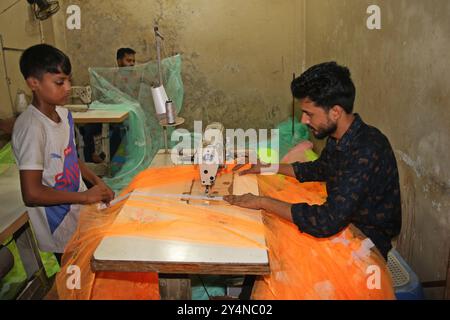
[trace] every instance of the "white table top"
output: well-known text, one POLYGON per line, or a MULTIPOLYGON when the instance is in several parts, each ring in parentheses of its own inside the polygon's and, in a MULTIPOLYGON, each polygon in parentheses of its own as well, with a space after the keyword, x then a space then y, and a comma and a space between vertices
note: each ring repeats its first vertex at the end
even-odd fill
POLYGON ((130 112, 127 111, 103 110, 90 110, 83 112, 71 112, 75 123, 79 124, 84 123, 120 123, 124 121, 128 116, 130 112))
POLYGON ((224 264, 268 264, 268 259, 267 251, 264 249, 255 249, 241 248, 195 243, 196 244, 179 241, 150 239, 135 237, 117 238, 112 237, 104 239, 94 254, 96 260, 136 261, 147 262, 176 263, 195 263, 224 264))
POLYGON ((15 165, 11 165, 7 170, 0 175, 0 201, 1 205, 0 210, 0 234, 2 233, 15 222, 26 213, 26 208, 23 203, 20 187, 19 169, 15 165))
POLYGON ((157 153, 153 159, 149 167, 149 168, 160 167, 170 167, 178 165, 178 162, 175 163, 171 160, 170 149, 168 155, 163 148, 157 152, 157 153))
MULTIPOLYGON (((269 262, 266 248, 245 248, 213 244, 190 243, 190 242, 170 240, 161 240, 148 238, 130 237, 108 237, 102 240, 94 255, 94 260, 105 261, 164 263, 170 264, 171 263, 188 264, 192 263, 207 264, 231 264, 268 265, 269 262)), ((246 186, 243 188, 235 187, 234 194, 242 194, 248 192, 258 194, 258 188, 255 176, 235 176, 234 185, 246 186)), ((164 154, 163 149, 155 157, 150 167, 172 166, 173 164, 170 159, 170 154, 164 154)), ((239 209, 240 213, 246 217, 262 224, 261 212, 247 209, 239 209)), ((238 211, 235 207, 225 206, 220 211, 226 213, 234 214, 238 211)), ((265 246, 265 238, 256 239, 261 245, 265 246)), ((182 193, 182 189, 178 190, 170 189, 171 193, 182 193)), ((117 219, 121 219, 121 211, 117 219)))

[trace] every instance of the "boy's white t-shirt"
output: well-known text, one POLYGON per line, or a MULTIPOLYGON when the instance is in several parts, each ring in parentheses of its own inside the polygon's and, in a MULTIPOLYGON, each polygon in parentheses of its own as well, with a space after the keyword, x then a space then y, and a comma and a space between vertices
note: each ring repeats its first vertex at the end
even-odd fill
MULTIPOLYGON (((43 114, 31 104, 17 119, 14 126, 12 138, 12 144, 15 157, 20 170, 43 170, 42 184, 57 190, 73 192, 82 192, 87 189, 82 179, 79 168, 74 133, 74 122, 71 114, 67 109, 60 107, 55 108, 61 120, 58 124, 43 114)), ((79 217, 80 205, 68 204, 44 207, 27 207, 28 212, 39 246, 42 251, 63 253, 67 243, 76 229, 79 217)))

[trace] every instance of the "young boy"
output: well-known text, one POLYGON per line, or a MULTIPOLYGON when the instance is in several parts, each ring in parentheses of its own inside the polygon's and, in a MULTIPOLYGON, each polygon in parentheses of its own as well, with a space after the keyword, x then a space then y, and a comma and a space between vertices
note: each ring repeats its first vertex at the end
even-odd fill
POLYGON ((30 47, 22 55, 20 61, 20 69, 33 94, 32 104, 17 119, 13 129, 12 144, 15 157, 19 167, 22 196, 32 223, 39 246, 42 251, 54 252, 59 262, 65 246, 76 229, 81 205, 102 202, 109 203, 114 197, 113 191, 82 162, 78 161, 74 137, 74 122, 71 114, 67 109, 60 107, 65 104, 70 95, 71 85, 71 64, 69 59, 63 52, 49 45, 41 44, 30 47), (88 181, 94 186, 87 190, 82 178, 88 181))

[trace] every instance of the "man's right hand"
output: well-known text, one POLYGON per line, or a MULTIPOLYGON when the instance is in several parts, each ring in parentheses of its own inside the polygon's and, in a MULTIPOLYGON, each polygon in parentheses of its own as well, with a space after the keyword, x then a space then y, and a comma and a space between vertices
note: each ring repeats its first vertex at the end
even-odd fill
MULTIPOLYGON (((260 174, 262 168, 266 168, 270 167, 270 164, 263 164, 258 160, 259 161, 255 164, 252 164, 250 168, 239 172, 239 175, 254 174, 260 174)), ((235 171, 239 170, 247 164, 237 164, 233 169, 233 171, 235 171)))
MULTIPOLYGON (((258 160, 257 164, 252 164, 250 168, 239 172, 239 175, 254 174, 261 174, 263 170, 261 169, 269 169, 264 171, 264 173, 266 173, 270 172, 279 174, 292 177, 296 177, 292 164, 280 164, 277 166, 271 167, 274 165, 268 164, 263 164, 258 160)), ((247 164, 239 164, 234 167, 233 170, 234 171, 240 170, 242 167, 246 165, 247 164)))
POLYGON ((83 204, 92 204, 100 202, 100 201, 109 204, 109 202, 113 200, 111 196, 111 194, 108 189, 100 185, 96 185, 84 192, 85 200, 83 204))

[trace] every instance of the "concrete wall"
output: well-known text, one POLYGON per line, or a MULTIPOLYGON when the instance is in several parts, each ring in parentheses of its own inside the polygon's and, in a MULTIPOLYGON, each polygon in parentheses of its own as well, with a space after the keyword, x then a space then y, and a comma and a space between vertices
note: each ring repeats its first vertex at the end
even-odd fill
MULTIPOLYGON (((44 41, 51 44, 54 43, 52 18, 40 24, 32 14, 30 7, 26 1, 21 1, 15 4, 16 0, 2 0, 0 4, 0 32, 3 47, 19 49, 25 49, 30 46, 44 41)), ((19 68, 20 51, 6 50, 7 51, 0 50, 0 116, 2 118, 11 116, 15 110, 13 106, 15 97, 18 89, 26 90, 27 89, 19 68), (8 83, 6 79, 7 74, 10 83, 8 91, 8 83), (10 93, 12 97, 12 102, 11 104, 10 93), (3 57, 5 61, 3 64, 3 57)))
POLYGON ((399 250, 418 274, 422 281, 444 280, 450 244, 450 138, 450 107, 449 102, 450 74, 449 53, 450 15, 450 1, 444 0, 384 0, 306 0, 306 65, 311 65, 333 59, 351 68, 357 88, 356 111, 360 113, 365 121, 379 128, 388 136, 395 151, 400 172, 403 209, 403 223, 402 232, 398 242, 399 250), (366 28, 367 8, 372 3, 381 7, 382 29, 371 31, 366 28))
MULTIPOLYGON (((1 39, 0 44, 0 118, 2 119, 11 117, 16 111, 14 106, 16 94, 19 89, 24 90, 27 94, 31 96, 31 92, 29 91, 23 78, 20 72, 19 63, 20 56, 22 52, 17 50, 2 50, 3 48, 24 49, 32 45, 44 42, 54 44, 53 27, 53 22, 51 18, 43 22, 39 23, 34 17, 27 2, 23 1, 18 2, 14 0, 0 0, 0 35, 1 39)), ((0 148, 9 141, 10 137, 2 132, 0 132, 0 148)))
MULTIPOLYGON (((184 116, 190 129, 194 120, 221 121, 228 127, 270 127, 290 115, 291 100, 289 85, 293 72, 299 73, 307 66, 329 60, 335 60, 350 67, 358 90, 355 111, 360 113, 365 121, 381 129, 389 138, 396 153, 401 179, 404 223, 397 247, 423 281, 444 279, 450 240, 449 191, 450 187, 449 110, 450 65, 448 61, 450 25, 449 21, 450 5, 449 0, 244 0, 130 0, 126 1, 60 0, 62 10, 46 26, 48 38, 71 56, 74 67, 74 83, 79 85, 88 83, 87 68, 91 66, 114 66, 117 47, 130 46, 138 50, 137 61, 142 62, 155 59, 153 24, 157 21, 166 38, 164 55, 183 54, 183 78, 185 86, 184 116), (65 10, 69 4, 79 4, 82 15, 82 30, 67 30, 65 26, 65 10), (382 29, 371 31, 366 28, 367 6, 377 4, 381 7, 382 29)), ((29 27, 26 6, 23 0, 10 16, 1 15, 0 30, 6 46, 24 47, 39 40, 38 29, 29 27)), ((11 113, 7 107, 3 76, 0 83, 0 112, 11 113)), ((12 52, 8 62, 8 71, 17 67, 18 55, 12 52)), ((3 0, 1 10, 14 0, 3 0)), ((15 72, 16 83, 20 82, 17 68, 15 72)), ((16 86, 11 90, 15 96, 16 86)))
POLYGON ((165 56, 181 52, 183 61, 183 79, 185 87, 185 101, 182 116, 186 118, 186 127, 193 128, 193 120, 202 120, 206 122, 221 121, 228 127, 270 127, 289 116, 291 101, 289 86, 293 72, 300 72, 303 56, 302 43, 296 40, 302 29, 302 1, 290 0, 279 1, 265 0, 181 0, 152 0, 106 1, 88 0, 61 0, 62 5, 76 4, 80 6, 82 14, 81 30, 65 31, 65 42, 60 45, 65 46, 74 63, 74 84, 88 84, 88 66, 115 66, 115 51, 123 45, 136 49, 138 62, 145 62, 156 58, 153 29, 154 22, 158 22, 161 31, 165 36, 165 56))

